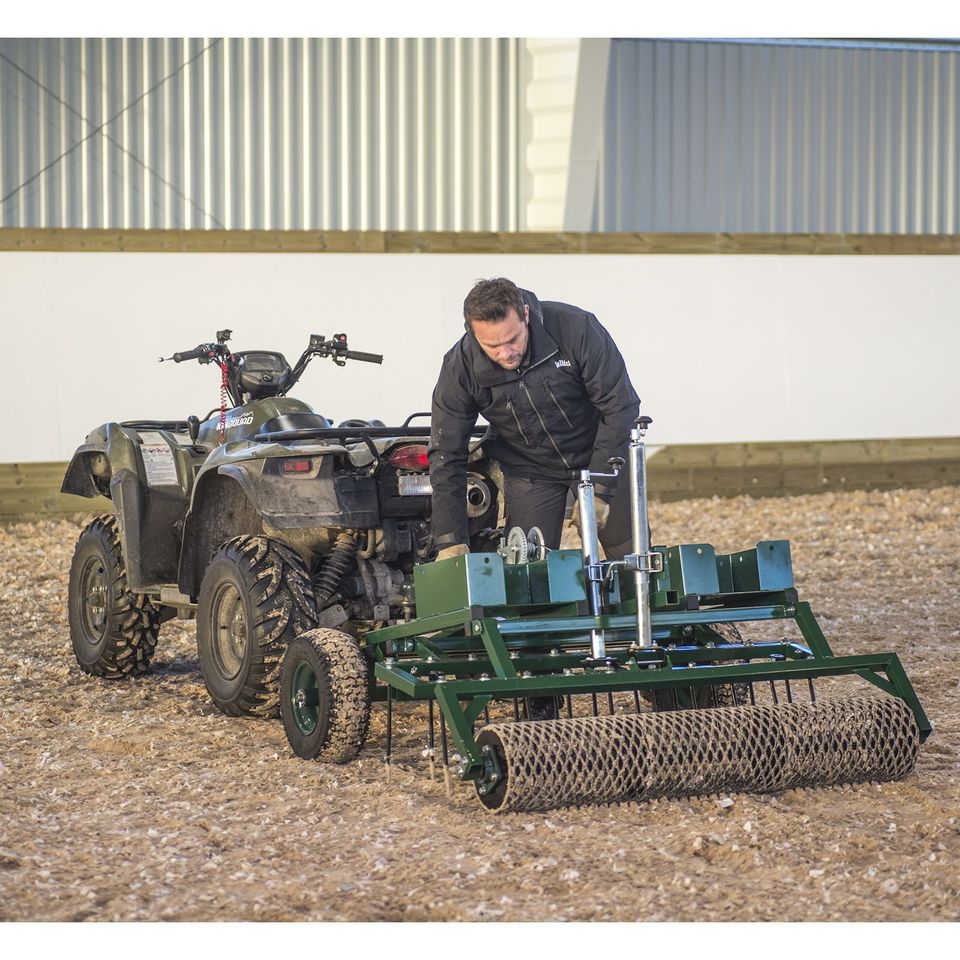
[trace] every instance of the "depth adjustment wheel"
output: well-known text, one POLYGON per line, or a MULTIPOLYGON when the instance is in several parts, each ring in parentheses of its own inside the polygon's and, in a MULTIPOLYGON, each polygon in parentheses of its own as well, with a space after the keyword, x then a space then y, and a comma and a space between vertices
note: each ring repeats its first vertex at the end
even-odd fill
POLYGON ((303 758, 338 763, 346 762, 356 756, 363 747, 368 730, 371 698, 367 662, 354 637, 331 628, 317 628, 299 636, 290 644, 284 656, 280 684, 280 706, 285 732, 294 753, 303 758))
POLYGON ((219 709, 228 715, 276 717, 279 711, 278 683, 282 654, 294 636, 316 625, 316 607, 308 571, 298 554, 286 545, 265 537, 241 536, 222 545, 214 555, 201 583, 197 615, 197 639, 201 670, 209 694, 219 709))
POLYGON ((116 516, 105 515, 95 519, 80 533, 71 565, 68 593, 68 616, 71 640, 75 656, 81 669, 91 675, 108 678, 118 678, 141 675, 147 671, 156 645, 160 621, 160 608, 145 594, 135 593, 129 589, 116 516))

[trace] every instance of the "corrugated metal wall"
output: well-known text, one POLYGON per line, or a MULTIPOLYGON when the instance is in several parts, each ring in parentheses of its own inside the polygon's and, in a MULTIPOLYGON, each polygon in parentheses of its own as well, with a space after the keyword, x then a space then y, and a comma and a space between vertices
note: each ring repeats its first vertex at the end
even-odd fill
POLYGON ((960 227, 960 193, 957 181, 960 150, 960 53, 951 50, 848 47, 637 40, 613 40, 598 199, 597 229, 608 231, 955 233, 960 227))
POLYGON ((519 210, 519 41, 507 39, 38 40, 0 39, 0 227, 479 230, 516 230, 519 210))

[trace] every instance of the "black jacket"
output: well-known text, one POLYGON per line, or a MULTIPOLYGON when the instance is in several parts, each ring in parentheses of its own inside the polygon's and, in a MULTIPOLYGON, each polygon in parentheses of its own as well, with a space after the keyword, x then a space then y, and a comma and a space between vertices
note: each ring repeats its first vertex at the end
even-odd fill
MULTIPOLYGON (((466 509, 466 464, 471 431, 480 414, 494 427, 495 438, 485 444, 485 451, 500 463, 503 473, 527 479, 574 480, 583 468, 607 472, 607 459, 623 455, 630 431, 639 413, 639 399, 632 386, 619 350, 594 315, 572 305, 539 300, 531 292, 521 291, 530 311, 528 351, 522 368, 508 372, 486 356, 469 330, 444 357, 432 404, 432 434, 429 454, 433 499, 433 529, 438 546, 469 542, 466 509)), ((597 494, 610 498, 614 488, 597 485, 597 494)))

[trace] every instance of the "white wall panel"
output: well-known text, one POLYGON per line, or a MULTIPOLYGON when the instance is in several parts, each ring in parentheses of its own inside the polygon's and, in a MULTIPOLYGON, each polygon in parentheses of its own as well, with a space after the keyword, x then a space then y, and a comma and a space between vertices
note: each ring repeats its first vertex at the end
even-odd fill
POLYGON ((12 404, 30 411, 34 430, 7 433, 2 461, 66 459, 88 431, 103 420, 201 415, 219 403, 216 370, 194 364, 157 364, 157 358, 211 339, 219 327, 233 328, 235 348, 276 348, 295 360, 311 333, 347 332, 355 349, 385 354, 383 367, 316 361, 303 381, 301 395, 327 416, 397 419, 428 407, 442 356, 462 331, 461 308, 466 291, 477 277, 508 275, 546 299, 568 300, 594 311, 620 344, 646 412, 655 418, 650 443, 776 441, 957 435, 960 385, 955 368, 960 349, 960 327, 954 321, 960 286, 955 256, 856 257, 532 255, 0 253, 0 328, 8 363, 5 388, 12 404))

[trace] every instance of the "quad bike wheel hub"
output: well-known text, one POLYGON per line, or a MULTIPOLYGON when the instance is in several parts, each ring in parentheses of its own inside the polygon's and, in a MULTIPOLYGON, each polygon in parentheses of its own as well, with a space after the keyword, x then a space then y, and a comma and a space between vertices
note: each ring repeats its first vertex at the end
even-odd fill
POLYGON ((319 683, 315 672, 309 663, 302 661, 295 668, 292 685, 296 692, 293 697, 292 712, 294 721, 301 732, 308 735, 315 730, 319 719, 319 683))
POLYGON ((224 583, 214 599, 214 621, 217 625, 213 637, 213 652, 219 667, 224 677, 231 679, 239 674, 243 664, 247 643, 247 627, 242 598, 237 588, 231 583, 224 583))
POLYGON ((102 639, 106 627, 107 615, 107 588, 105 568, 98 557, 91 557, 85 565, 82 572, 80 593, 83 598, 83 615, 87 628, 85 634, 89 643, 96 644, 102 639))

